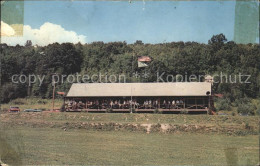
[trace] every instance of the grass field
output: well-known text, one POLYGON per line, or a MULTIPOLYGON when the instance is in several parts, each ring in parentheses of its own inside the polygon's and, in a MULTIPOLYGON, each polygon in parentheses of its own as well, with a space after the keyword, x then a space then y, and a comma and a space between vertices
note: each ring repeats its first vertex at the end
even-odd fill
POLYGON ((255 116, 250 117, 230 116, 192 115, 136 114, 83 113, 61 113, 57 112, 27 113, 7 113, 1 114, 0 132, 0 155, 3 162, 18 165, 120 165, 225 165, 256 165, 259 161, 259 145, 257 132, 259 119, 255 116), (162 132, 158 130, 149 134, 140 130, 129 130, 129 124, 145 124, 155 125, 162 124, 180 125, 174 132, 162 132), (210 126, 215 132, 208 131, 204 128, 198 131, 192 129, 187 131, 181 127, 192 125, 210 126), (107 124, 106 127, 86 128, 81 124, 94 124, 107 124), (108 125, 114 123, 123 124, 126 128, 119 131, 108 125), (244 133, 243 136, 234 133, 238 131, 244 133), (245 124, 249 124, 251 128, 247 130, 245 124))
POLYGON ((83 165, 172 165, 244 165, 255 165, 258 163, 259 151, 258 136, 253 135, 240 137, 234 136, 190 133, 168 134, 151 133, 151 134, 127 132, 115 131, 96 131, 76 130, 74 129, 66 131, 55 128, 40 128, 19 127, 14 129, 10 127, 2 130, 1 139, 2 137, 1 145, 6 144, 10 145, 9 152, 10 155, 4 155, 5 151, 1 150, 2 160, 7 163, 12 163, 27 165, 83 165), (12 161, 12 156, 17 158, 12 161))
MULTIPOLYGON (((169 114, 140 114, 118 113, 79 113, 56 112, 42 111, 44 112, 32 113, 25 112, 17 113, 12 113, 0 112, 0 159, 4 162, 13 165, 199 165, 217 165, 221 166, 230 165, 249 165, 256 166, 259 162, 259 116, 232 116, 169 114)), ((22 109, 30 108, 45 109, 51 109, 51 104, 50 100, 41 100, 37 99, 19 99, 1 106, 6 109, 11 105, 18 105, 22 109)), ((62 100, 57 100, 55 107, 59 107, 62 103, 62 100)))
MULTIPOLYGON (((48 110, 52 109, 52 100, 50 99, 32 98, 32 97, 30 98, 20 98, 13 100, 8 103, 4 104, 1 105, 1 109, 6 110, 8 110, 10 106, 18 106, 22 111, 26 109, 37 109, 48 110)), ((55 99, 54 105, 54 109, 55 108, 59 109, 62 105, 63 104, 63 100, 61 99, 55 99)))

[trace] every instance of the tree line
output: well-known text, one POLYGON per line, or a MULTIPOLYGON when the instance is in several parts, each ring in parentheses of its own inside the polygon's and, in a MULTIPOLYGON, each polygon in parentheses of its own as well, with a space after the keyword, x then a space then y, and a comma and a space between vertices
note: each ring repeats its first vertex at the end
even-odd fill
MULTIPOLYGON (((238 44, 232 41, 228 41, 222 33, 214 36, 208 41, 208 44, 204 44, 195 42, 173 42, 153 44, 146 44, 139 40, 132 44, 128 44, 125 42, 111 42, 107 43, 101 42, 95 42, 86 44, 58 43, 35 47, 31 42, 27 42, 24 46, 17 45, 13 46, 2 45, 1 56, 1 83, 2 87, 1 94, 1 102, 8 102, 13 99, 29 96, 35 96, 49 99, 52 95, 52 89, 51 78, 54 73, 60 75, 76 75, 77 73, 82 75, 86 74, 90 75, 100 73, 104 73, 108 75, 115 74, 125 74, 127 82, 153 82, 157 81, 157 72, 162 73, 166 73, 161 77, 165 77, 169 74, 174 75, 197 75, 213 75, 222 73, 229 76, 237 75, 240 73, 251 76, 248 83, 213 83, 213 93, 221 93, 232 102, 241 98, 255 98, 260 97, 260 53, 259 44, 238 44), (19 75, 28 75, 32 74, 37 75, 45 75, 45 79, 40 87, 38 80, 30 86, 27 84, 18 84, 12 83, 12 76, 16 74, 19 75), (138 68, 137 62, 138 56, 148 56, 153 59, 146 68, 138 68), (135 72, 142 74, 148 73, 147 77, 132 77, 135 72)), ((66 82, 56 84, 57 91, 68 91, 71 84, 66 82)))

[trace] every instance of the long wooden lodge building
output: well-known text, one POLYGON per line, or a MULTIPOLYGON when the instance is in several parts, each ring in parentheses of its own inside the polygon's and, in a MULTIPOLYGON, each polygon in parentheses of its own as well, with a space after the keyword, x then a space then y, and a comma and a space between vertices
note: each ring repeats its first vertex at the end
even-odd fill
POLYGON ((156 111, 167 112, 179 112, 183 111, 194 112, 202 112, 209 113, 213 103, 211 99, 211 83, 205 82, 187 82, 183 83, 177 83, 73 83, 68 93, 64 99, 65 109, 67 111, 75 111, 98 112, 152 112, 156 111))

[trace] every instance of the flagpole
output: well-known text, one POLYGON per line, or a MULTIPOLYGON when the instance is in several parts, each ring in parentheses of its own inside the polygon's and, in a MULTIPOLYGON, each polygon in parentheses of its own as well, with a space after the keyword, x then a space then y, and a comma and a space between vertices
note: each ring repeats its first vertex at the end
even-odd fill
POLYGON ((52 111, 54 111, 54 107, 55 93, 55 82, 52 83, 54 83, 53 87, 53 91, 52 102, 52 111))
MULTIPOLYGON (((131 83, 134 83, 133 82, 133 67, 134 57, 134 53, 133 51, 132 62, 132 71, 131 75, 132 73, 131 78, 131 83)), ((130 109, 130 113, 134 113, 132 111, 132 102, 133 104, 132 98, 133 100, 132 95, 132 84, 131 85, 131 98, 130 109)))

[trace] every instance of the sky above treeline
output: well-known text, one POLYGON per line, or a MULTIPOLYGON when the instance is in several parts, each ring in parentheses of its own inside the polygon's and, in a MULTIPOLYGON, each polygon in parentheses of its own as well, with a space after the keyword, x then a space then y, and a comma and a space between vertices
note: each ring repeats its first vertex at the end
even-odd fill
MULTIPOLYGON (((237 19, 236 13, 237 7, 236 1, 144 1, 24 1, 23 6, 23 35, 15 37, 2 37, 2 43, 6 43, 10 45, 14 45, 18 44, 23 45, 28 40, 32 40, 32 44, 43 45, 51 44, 55 42, 90 43, 96 41, 110 42, 117 41, 125 41, 128 43, 133 43, 137 40, 141 40, 145 43, 165 43, 163 42, 193 41, 201 43, 207 43, 212 36, 218 34, 223 33, 229 41, 235 39, 242 33, 237 31, 235 25, 240 23, 237 19)), ((256 42, 260 39, 253 33, 251 34, 256 36, 253 42, 256 42)), ((260 19, 257 17, 248 16, 249 19, 260 19)), ((9 25, 7 20, 1 20, 9 25)))

